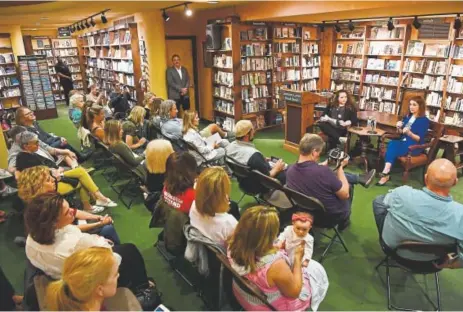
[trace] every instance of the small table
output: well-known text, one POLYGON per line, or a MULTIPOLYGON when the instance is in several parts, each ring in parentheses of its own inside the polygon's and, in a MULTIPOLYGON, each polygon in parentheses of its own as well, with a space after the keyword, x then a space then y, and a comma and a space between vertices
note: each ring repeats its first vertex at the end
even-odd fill
POLYGON ((373 111, 361 111, 357 113, 357 115, 358 119, 363 122, 367 121, 369 117, 371 117, 375 119, 377 124, 387 131, 389 130, 390 131, 394 133, 396 132, 396 126, 397 122, 401 119, 398 115, 389 113, 373 111))
POLYGON ((459 152, 459 147, 458 149, 459 144, 463 143, 463 137, 458 136, 454 135, 445 135, 440 138, 440 140, 439 145, 443 144, 444 152, 443 157, 449 160, 455 165, 457 169, 459 169, 463 168, 463 163, 461 160, 461 155, 463 154, 463 150, 459 152), (456 155, 460 156, 460 161, 457 165, 456 160, 456 155))
POLYGON ((365 127, 350 127, 348 130, 348 137, 346 145, 350 147, 351 134, 355 134, 359 136, 361 144, 361 155, 359 156, 365 165, 365 172, 368 172, 368 164, 367 151, 372 150, 378 152, 378 149, 372 149, 368 147, 370 137, 379 137, 385 134, 387 132, 378 128, 372 133, 369 128, 365 127))

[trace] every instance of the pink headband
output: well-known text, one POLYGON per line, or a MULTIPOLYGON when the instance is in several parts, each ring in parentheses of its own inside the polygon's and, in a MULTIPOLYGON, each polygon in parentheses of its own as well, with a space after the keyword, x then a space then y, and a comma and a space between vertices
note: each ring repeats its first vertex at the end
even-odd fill
POLYGON ((297 221, 308 222, 313 222, 313 216, 309 215, 303 215, 293 214, 292 216, 292 220, 293 222, 297 221))

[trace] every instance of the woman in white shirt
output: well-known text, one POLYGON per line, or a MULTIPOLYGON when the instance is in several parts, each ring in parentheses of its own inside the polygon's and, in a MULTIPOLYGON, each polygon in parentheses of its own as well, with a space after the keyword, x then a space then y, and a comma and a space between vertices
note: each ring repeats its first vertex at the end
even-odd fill
POLYGON ((189 212, 190 224, 198 229, 203 235, 216 242, 225 246, 228 239, 233 232, 238 222, 239 216, 240 218, 238 204, 229 201, 229 196, 231 189, 231 182, 225 170, 220 167, 212 167, 204 170, 198 178, 196 186, 196 198, 189 212))
MULTIPOLYGON (((202 133, 198 131, 199 121, 198 117, 197 112, 193 111, 185 111, 183 118, 183 139, 187 142, 195 146, 199 153, 203 155, 206 160, 211 161, 209 160, 216 161, 220 164, 224 164, 225 151, 225 147, 229 145, 229 141, 224 139, 219 138, 217 141, 208 143, 208 142, 202 134, 202 133)), ((194 155, 198 165, 205 161, 201 156, 194 154, 194 155)))
POLYGON ((144 261, 138 249, 132 244, 113 245, 111 241, 97 235, 82 233, 78 227, 72 224, 77 210, 70 208, 66 200, 55 191, 39 195, 32 200, 25 211, 25 221, 29 234, 27 238, 25 250, 28 258, 35 267, 41 270, 53 279, 61 278, 64 263, 65 259, 76 251, 92 247, 99 247, 110 248, 123 259, 119 269, 118 287, 127 287, 134 291, 139 286, 148 283, 144 261))

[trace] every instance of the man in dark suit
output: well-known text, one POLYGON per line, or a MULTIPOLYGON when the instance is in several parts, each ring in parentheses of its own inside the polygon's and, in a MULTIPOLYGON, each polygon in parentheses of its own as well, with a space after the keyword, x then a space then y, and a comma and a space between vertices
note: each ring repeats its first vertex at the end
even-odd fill
POLYGON ((174 100, 176 103, 177 109, 180 113, 180 107, 182 107, 184 111, 190 109, 190 102, 188 94, 188 89, 190 84, 190 80, 189 75, 187 69, 181 66, 180 59, 179 55, 175 54, 172 57, 173 66, 168 68, 166 74, 167 78, 168 94, 168 98, 174 100))

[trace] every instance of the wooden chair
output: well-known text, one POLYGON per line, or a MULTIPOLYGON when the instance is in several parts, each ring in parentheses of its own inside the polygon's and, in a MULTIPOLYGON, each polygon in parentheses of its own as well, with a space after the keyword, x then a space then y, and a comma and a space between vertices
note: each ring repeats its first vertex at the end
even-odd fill
MULTIPOLYGON (((442 124, 430 121, 430 126, 424 144, 418 144, 409 146, 407 155, 398 158, 398 163, 404 168, 403 179, 404 185, 408 180, 410 170, 416 168, 423 167, 423 181, 426 168, 436 157, 440 138, 444 132, 444 125, 442 124), (420 154, 415 156, 412 155, 413 152, 421 149, 422 151, 420 154)), ((379 167, 379 160, 384 159, 386 152, 386 140, 397 139, 401 136, 396 134, 387 133, 380 138, 380 145, 378 163, 378 169, 379 167)))

